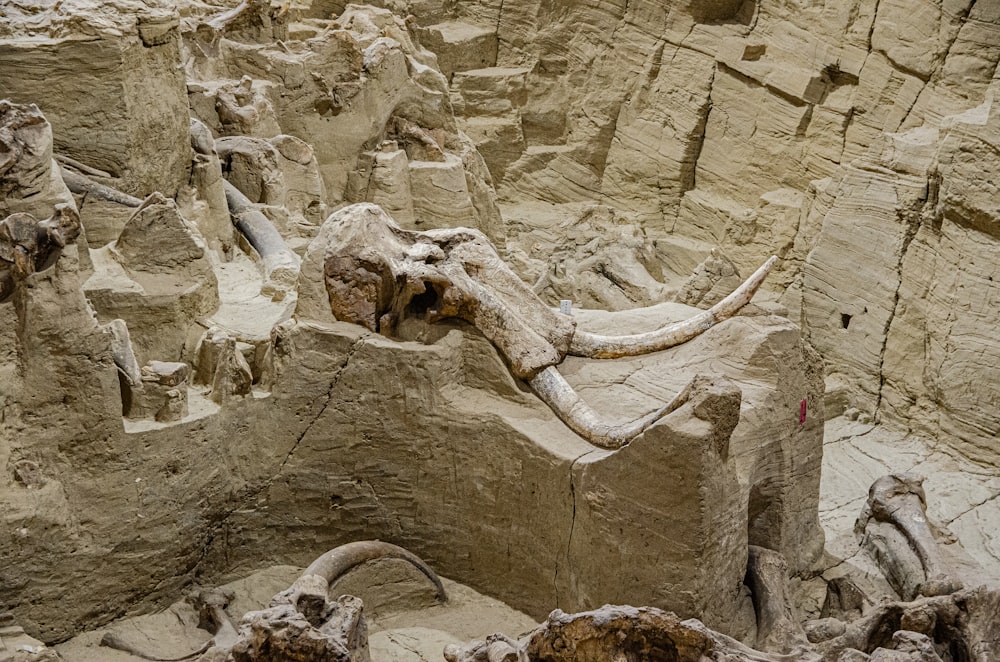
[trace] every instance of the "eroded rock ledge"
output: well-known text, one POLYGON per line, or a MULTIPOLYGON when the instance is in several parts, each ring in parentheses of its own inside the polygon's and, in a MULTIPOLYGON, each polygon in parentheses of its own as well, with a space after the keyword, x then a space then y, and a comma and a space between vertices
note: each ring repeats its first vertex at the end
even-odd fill
MULTIPOLYGON (((321 548, 372 536, 405 544, 445 572, 540 618, 554 606, 575 612, 610 602, 667 608, 740 638, 752 631, 753 609, 744 580, 749 544, 781 552, 794 576, 810 573, 824 546, 817 511, 825 385, 827 411, 857 410, 947 432, 957 449, 992 461, 995 346, 981 331, 995 326, 996 216, 987 174, 995 168, 995 18, 981 4, 911 16, 915 31, 937 35, 929 58, 899 29, 900 3, 853 3, 851 12, 815 15, 753 3, 583 5, 558 16, 528 5, 410 6, 414 20, 372 6, 275 6, 250 0, 232 8, 114 1, 40 6, 19 2, 0 9, 0 129, 0 309, 11 322, 0 332, 0 498, 9 535, 0 540, 2 602, 32 634, 48 641, 173 598, 187 584, 271 563, 305 563, 321 548), (602 416, 616 423, 640 418, 696 384, 679 405, 640 434, 600 450, 569 430, 528 388, 541 365, 523 369, 473 314, 437 320, 433 297, 409 297, 392 324, 349 325, 331 304, 329 211, 351 203, 378 203, 407 231, 472 226, 475 242, 494 243, 526 282, 518 296, 565 297, 617 310, 672 299, 708 308, 773 253, 780 256, 771 289, 783 303, 750 307, 677 349, 605 363, 558 354, 562 377, 602 416), (947 74, 964 61, 968 84, 956 88, 947 74), (809 341, 783 313, 797 314, 809 341)), ((594 334, 624 335, 704 313, 678 302, 613 313, 578 312, 572 323, 594 334)), ((549 311, 553 338, 569 322, 549 311)), ((449 249, 461 233, 437 232, 449 249)))

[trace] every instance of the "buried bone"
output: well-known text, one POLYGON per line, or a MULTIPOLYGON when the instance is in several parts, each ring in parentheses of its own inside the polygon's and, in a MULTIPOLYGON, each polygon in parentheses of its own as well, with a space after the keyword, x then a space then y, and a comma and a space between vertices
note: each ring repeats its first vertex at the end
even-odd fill
POLYGON ((142 374, 133 350, 128 329, 124 320, 114 319, 105 326, 111 335, 111 347, 113 360, 118 370, 125 378, 130 386, 139 387, 142 378, 142 374))
POLYGON ((871 485, 867 501, 855 526, 855 531, 863 537, 863 545, 878 550, 876 556, 890 584, 906 599, 919 595, 931 596, 948 594, 962 588, 962 584, 942 555, 935 531, 928 519, 926 511, 926 499, 922 485, 924 478, 914 473, 899 473, 881 477, 871 485), (910 561, 914 554, 919 561, 917 568, 910 561))
POLYGON ((232 184, 224 180, 223 184, 232 221, 261 258, 265 283, 264 288, 278 300, 284 297, 285 290, 293 290, 298 276, 300 259, 287 245, 284 240, 264 214, 254 207, 248 198, 232 184))
POLYGON ((803 649, 808 647, 808 641, 802 628, 792 615, 787 589, 788 569, 784 557, 776 551, 756 546, 750 544, 748 557, 746 582, 751 590, 756 615, 757 625, 756 645, 760 650, 771 651, 784 654, 799 654, 803 649))
POLYGON ((367 627, 362 601, 354 596, 342 596, 335 600, 330 599, 329 589, 339 578, 363 564, 384 559, 397 559, 411 564, 428 579, 440 601, 447 599, 439 577, 418 557, 403 548, 376 540, 349 543, 330 550, 315 560, 289 588, 273 596, 269 608, 249 612, 243 616, 234 640, 226 643, 220 638, 228 618, 222 607, 213 608, 209 614, 201 607, 202 618, 210 629, 220 622, 224 625, 216 632, 213 646, 206 651, 204 660, 230 660, 236 662, 267 662, 277 660, 316 660, 354 662, 369 662, 367 627))
POLYGON ((391 337, 404 319, 415 318, 430 323, 454 317, 473 324, 500 351, 514 375, 525 380, 566 425, 593 445, 616 450, 686 401, 687 389, 663 407, 635 421, 618 425, 601 420, 554 368, 570 353, 597 358, 611 358, 655 352, 686 341, 734 314, 749 301, 777 260, 773 257, 744 284, 719 304, 687 321, 646 334, 616 338, 584 333, 576 329, 574 318, 551 309, 504 263, 487 237, 479 231, 462 228, 418 232, 401 229, 380 207, 368 203, 348 206, 331 215, 309 253, 321 256, 329 308, 338 320, 358 324, 391 337))
POLYGON ((64 247, 76 239, 80 231, 80 220, 75 208, 68 204, 56 204, 54 214, 48 219, 40 221, 30 214, 21 212, 15 213, 0 221, 0 301, 5 300, 13 291, 15 281, 20 280, 38 271, 44 270, 53 264, 64 247))

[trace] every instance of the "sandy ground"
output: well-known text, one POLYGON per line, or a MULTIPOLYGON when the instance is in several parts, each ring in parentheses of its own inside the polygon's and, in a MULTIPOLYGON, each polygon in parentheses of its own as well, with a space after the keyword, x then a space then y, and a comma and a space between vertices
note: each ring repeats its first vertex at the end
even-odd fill
MULTIPOLYGON (((873 480, 889 472, 913 471, 924 475, 929 515, 949 528, 958 537, 963 551, 983 567, 982 580, 998 578, 1000 567, 1000 471, 979 466, 949 453, 942 443, 880 426, 865 425, 842 417, 827 422, 819 515, 827 536, 826 579, 850 573, 874 598, 889 591, 870 559, 860 549, 852 528, 873 480)), ((498 631, 517 637, 537 625, 533 619, 464 585, 444 579, 450 600, 438 605, 428 584, 409 565, 396 561, 382 561, 353 571, 334 587, 334 593, 356 595, 364 600, 369 624, 369 641, 373 661, 440 662, 445 644, 464 643, 498 631)), ((98 645, 105 632, 111 630, 143 651, 162 657, 180 656, 199 648, 211 635, 197 628, 197 615, 183 599, 161 613, 124 619, 102 630, 85 633, 55 648, 69 662, 135 662, 144 659, 98 645)), ((289 586, 301 569, 277 565, 225 586, 236 594, 228 610, 235 615, 265 606, 273 594, 289 586)), ((792 585, 802 618, 816 615, 826 586, 820 577, 792 585)))
MULTIPOLYGON (((517 635, 531 630, 537 623, 530 617, 458 583, 442 577, 449 599, 443 605, 435 602, 430 584, 403 562, 383 561, 359 568, 333 587, 333 593, 356 595, 364 600, 369 632, 369 644, 373 661, 441 662, 443 648, 450 643, 464 643, 500 631, 517 635)), ((179 657, 198 649, 211 637, 208 633, 197 628, 198 617, 183 599, 160 613, 125 619, 103 629, 83 634, 55 648, 66 662, 140 662, 143 658, 99 645, 105 633, 110 630, 142 652, 164 658, 179 657)), ((226 585, 235 595, 228 610, 234 615, 265 607, 272 595, 288 587, 301 572, 301 567, 275 566, 226 585)))

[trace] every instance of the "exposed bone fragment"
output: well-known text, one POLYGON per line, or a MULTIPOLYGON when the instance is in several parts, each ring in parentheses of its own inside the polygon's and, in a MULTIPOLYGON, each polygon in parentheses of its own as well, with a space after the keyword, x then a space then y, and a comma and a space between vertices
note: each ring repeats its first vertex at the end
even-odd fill
POLYGON ((605 422, 579 395, 566 381, 555 367, 549 366, 527 381, 533 390, 557 415, 568 427, 592 444, 602 448, 614 450, 619 449, 660 419, 687 402, 694 380, 667 404, 641 418, 631 422, 615 425, 605 422))
POLYGON ((287 39, 287 5, 284 9, 271 7, 271 3, 266 0, 243 0, 239 5, 216 15, 199 26, 199 36, 206 37, 213 33, 238 41, 266 43, 275 40, 287 39))
POLYGON ((74 205, 61 203, 56 205, 53 216, 40 222, 30 214, 21 212, 12 214, 0 222, 0 301, 5 300, 13 291, 15 282, 51 266, 59 256, 62 248, 76 239, 80 232, 80 220, 74 205))
POLYGON ((293 290, 297 281, 301 259, 287 246, 284 240, 264 214, 255 208, 245 195, 227 181, 223 181, 231 218, 236 226, 261 257, 266 288, 273 290, 273 295, 283 299, 285 290, 293 290))
MULTIPOLYGON (((552 612, 546 621, 519 642, 499 634, 463 646, 449 645, 443 655, 448 662, 602 662, 617 660, 669 660, 679 662, 702 662, 715 652, 714 634, 696 621, 683 621, 674 614, 654 608, 605 605, 599 609, 575 614, 567 614, 558 609, 552 612)), ((709 659, 728 659, 713 656, 709 659)), ((736 661, 746 658, 728 658, 736 661)))
POLYGON ((252 384, 252 370, 244 357, 237 347, 236 340, 227 336, 224 340, 218 356, 212 384, 211 399, 217 403, 221 404, 235 396, 245 396, 251 392, 252 384))
MULTIPOLYGON (((403 548, 389 543, 374 540, 352 542, 333 549, 320 556, 302 572, 301 580, 310 576, 319 576, 330 586, 340 577, 356 567, 367 562, 385 558, 393 558, 403 560, 411 564, 432 582, 436 590, 436 598, 442 602, 447 600, 446 592, 436 573, 414 554, 403 548)), ((297 580, 292 589, 301 583, 297 580)))
POLYGON ((126 379, 131 387, 140 386, 142 374, 133 350, 127 326, 124 320, 116 319, 108 323, 107 328, 110 332, 112 337, 111 346, 113 359, 118 369, 126 379))
POLYGON ((179 662, 192 659, 208 650, 213 644, 211 639, 195 651, 179 656, 163 657, 141 650, 131 643, 112 631, 109 631, 104 633, 99 643, 100 646, 106 647, 121 651, 137 657, 155 662, 179 662))
POLYGON ((920 561, 923 576, 914 580, 907 579, 914 573, 905 567, 905 556, 889 542, 878 556, 884 572, 894 587, 902 593, 908 593, 903 587, 912 583, 918 595, 932 596, 952 593, 962 588, 962 584, 943 557, 926 512, 926 499, 922 485, 924 477, 913 473, 901 473, 884 476, 875 481, 870 488, 868 499, 855 526, 856 533, 869 537, 866 531, 870 522, 880 522, 890 524, 904 536, 910 548, 920 561))
POLYGON ((216 150, 213 136, 210 129, 201 121, 193 117, 189 119, 190 127, 190 134, 191 146, 197 154, 206 155, 211 155, 216 154, 216 150))
POLYGON ((54 158, 59 164, 68 166, 78 171, 84 175, 106 178, 113 178, 113 175, 104 171, 91 167, 77 160, 67 156, 59 154, 54 154, 54 158))
POLYGON ((138 207, 142 205, 142 200, 113 188, 93 181, 84 175, 65 168, 60 168, 62 178, 69 190, 77 194, 89 194, 106 201, 129 207, 138 207))
MULTIPOLYGON (((270 662, 278 660, 369 662, 367 627, 361 599, 343 595, 335 601, 329 599, 329 587, 341 576, 363 563, 388 558, 400 559, 412 564, 433 583, 439 600, 447 600, 443 586, 434 571, 415 555, 400 547, 379 541, 360 541, 339 546, 316 559, 289 588, 273 596, 269 608, 244 614, 234 643, 224 644, 217 633, 214 647, 207 651, 208 660, 231 660, 235 662, 270 662)), ((228 618, 219 608, 208 615, 208 627, 228 618)))
POLYGON ((866 605, 867 598, 862 590, 847 577, 838 577, 829 581, 827 585, 827 592, 821 612, 821 618, 834 617, 844 620, 852 620, 861 616, 866 605))
POLYGON ((788 569, 783 556, 776 551, 750 545, 748 558, 746 583, 751 590, 757 621, 756 647, 761 650, 785 654, 798 653, 810 644, 802 628, 792 615, 787 592, 788 569))
POLYGON ((215 144, 219 157, 224 165, 226 180, 244 195, 250 203, 257 203, 278 206, 285 205, 286 188, 283 173, 279 167, 280 155, 276 148, 267 140, 249 136, 226 136, 218 139, 215 144))
POLYGON ((16 213, 27 213, 37 218, 43 218, 51 214, 54 206, 65 204, 75 207, 72 196, 60 177, 58 164, 53 160, 51 126, 35 104, 14 104, 6 100, 0 100, 0 218, 16 213))
MULTIPOLYGON (((914 602, 881 603, 863 618, 844 627, 841 634, 815 643, 808 642, 800 629, 788 643, 794 644, 785 652, 751 648, 692 619, 683 621, 674 614, 650 607, 610 606, 571 615, 555 609, 544 623, 518 641, 499 633, 462 646, 450 645, 443 652, 447 662, 605 662, 623 660, 664 660, 672 662, 857 662, 872 660, 886 662, 936 662, 941 659, 994 662, 1000 649, 997 645, 1000 624, 996 619, 996 610, 1000 604, 1000 591, 985 586, 944 596, 922 598, 914 602), (914 625, 913 612, 927 614, 920 631, 905 629, 914 625)), ((767 580, 770 599, 786 595, 785 580, 779 572, 767 580)), ((779 642, 767 635, 763 636, 773 644, 779 642)), ((770 624, 787 621, 786 615, 770 624)), ((787 603, 777 610, 787 612, 787 603)), ((768 606, 766 612, 776 615, 768 606)))
POLYGON ((128 394, 123 393, 123 415, 127 418, 134 419, 151 418, 159 422, 170 422, 182 420, 188 414, 187 399, 187 385, 189 370, 188 364, 176 362, 149 361, 140 371, 141 379, 138 385, 130 385, 128 394))
POLYGON ((369 662, 367 628, 363 614, 361 601, 351 596, 344 596, 334 602, 329 603, 328 620, 317 628, 291 605, 283 604, 245 614, 242 619, 237 642, 229 649, 229 656, 210 658, 240 662, 270 662, 274 660, 321 660, 329 662, 369 662))
POLYGON ((199 613, 199 627, 210 632, 214 635, 211 641, 215 646, 231 646, 237 641, 237 632, 232 620, 225 611, 233 597, 232 593, 216 589, 204 589, 196 592, 189 600, 199 613))
POLYGON ((688 319, 647 333, 622 336, 605 336, 577 330, 570 344, 569 353, 574 355, 605 359, 639 355, 658 351, 684 343, 722 321, 732 316, 748 303, 778 260, 777 256, 772 256, 738 288, 711 308, 688 319))

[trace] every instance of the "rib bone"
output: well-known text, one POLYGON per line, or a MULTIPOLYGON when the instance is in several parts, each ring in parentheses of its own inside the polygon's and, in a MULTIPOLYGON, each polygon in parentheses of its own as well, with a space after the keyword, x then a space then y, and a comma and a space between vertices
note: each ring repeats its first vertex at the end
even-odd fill
POLYGON ((60 171, 63 180, 71 192, 78 194, 90 194, 102 200, 128 207, 135 208, 142 206, 142 200, 113 188, 93 181, 84 175, 62 167, 60 171))
POLYGON ((601 359, 609 359, 640 355, 663 350, 687 342, 720 322, 732 316, 750 301, 777 261, 778 257, 772 256, 749 278, 728 296, 711 308, 683 321, 647 333, 621 336, 607 336, 589 333, 578 329, 571 340, 569 354, 601 359))
POLYGON ((569 428, 594 445, 605 449, 618 450, 661 418, 680 407, 688 400, 691 390, 691 383, 668 403, 643 417, 629 423, 613 425, 603 421, 566 381, 554 366, 549 366, 527 381, 533 390, 569 428))

